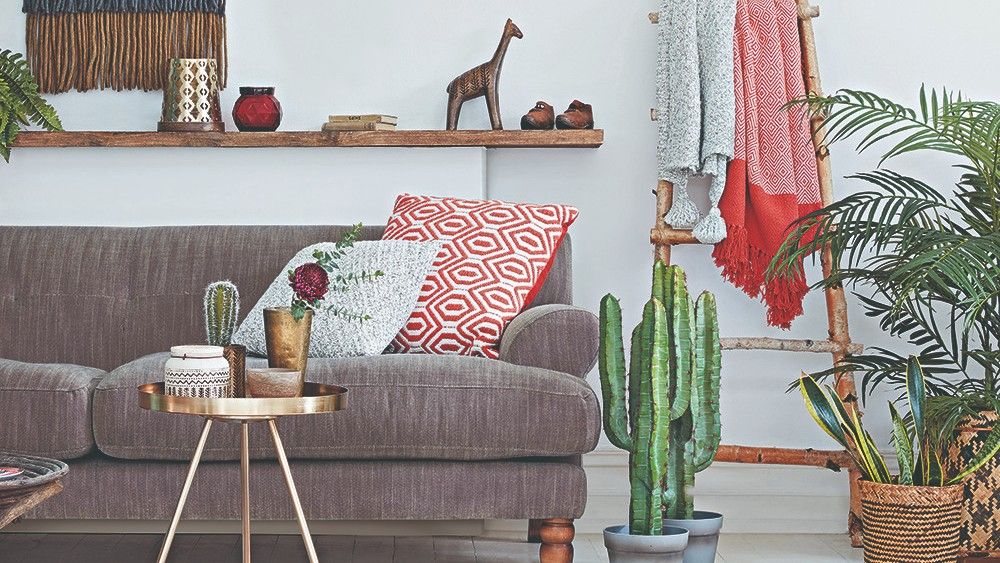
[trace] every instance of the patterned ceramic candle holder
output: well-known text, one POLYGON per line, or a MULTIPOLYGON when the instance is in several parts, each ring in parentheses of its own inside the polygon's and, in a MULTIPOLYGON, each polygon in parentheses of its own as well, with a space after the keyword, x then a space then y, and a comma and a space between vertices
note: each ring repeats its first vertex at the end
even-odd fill
POLYGON ((219 78, 216 59, 190 59, 180 58, 170 60, 167 82, 165 86, 161 120, 158 125, 158 132, 223 132, 225 127, 222 121, 219 94, 219 78))
POLYGON ((171 356, 166 363, 164 375, 164 390, 166 394, 188 397, 209 398, 225 398, 229 396, 230 382, 230 364, 223 354, 223 348, 218 346, 198 345, 173 346, 170 351, 171 356))

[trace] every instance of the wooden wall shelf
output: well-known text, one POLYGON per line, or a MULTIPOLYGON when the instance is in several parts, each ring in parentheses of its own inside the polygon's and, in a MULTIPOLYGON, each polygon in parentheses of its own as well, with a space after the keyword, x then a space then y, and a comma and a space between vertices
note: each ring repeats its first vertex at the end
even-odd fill
POLYGON ((105 147, 124 148, 147 147, 207 147, 230 148, 295 147, 473 147, 496 148, 599 148, 603 142, 603 130, 561 130, 539 131, 504 130, 466 130, 452 131, 430 130, 360 131, 328 133, 317 131, 242 132, 208 133, 77 131, 53 132, 25 131, 17 137, 14 147, 105 147))

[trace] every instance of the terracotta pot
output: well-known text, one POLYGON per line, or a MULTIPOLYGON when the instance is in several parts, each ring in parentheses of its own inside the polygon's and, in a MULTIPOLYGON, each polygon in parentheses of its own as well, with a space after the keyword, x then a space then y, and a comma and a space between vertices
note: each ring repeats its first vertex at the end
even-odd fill
MULTIPOLYGON (((960 534, 961 547, 963 551, 980 554, 1000 555, 1000 513, 997 509, 1000 504, 1000 454, 967 479, 964 500, 963 518, 960 534)), ((967 463, 973 459, 983 446, 989 434, 1000 417, 994 411, 980 413, 980 419, 965 418, 959 423, 954 440, 949 448, 945 465, 949 472, 956 473, 964 469, 967 463)))
POLYGON ((941 487, 892 485, 861 481, 861 499, 864 530, 864 557, 866 563, 938 563, 957 560, 959 553, 959 530, 962 519, 963 484, 941 487))
POLYGON ((297 320, 292 316, 290 308, 268 308, 263 310, 264 318, 266 347, 269 367, 293 369, 305 374, 306 372, 311 330, 311 323, 313 316, 313 311, 307 309, 302 319, 297 320))

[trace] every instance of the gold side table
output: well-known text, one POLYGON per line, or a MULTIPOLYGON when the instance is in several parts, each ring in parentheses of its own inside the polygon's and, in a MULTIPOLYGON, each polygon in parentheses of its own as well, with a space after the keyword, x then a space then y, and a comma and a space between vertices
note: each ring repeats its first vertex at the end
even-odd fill
POLYGON ((339 386, 305 382, 302 397, 288 398, 229 398, 217 399, 184 397, 164 394, 164 384, 159 382, 138 386, 140 407, 151 411, 202 416, 205 423, 180 494, 179 500, 158 557, 158 563, 165 563, 208 437, 214 421, 239 422, 241 426, 242 541, 243 563, 250 563, 249 458, 249 424, 255 422, 267 422, 294 509, 310 563, 319 563, 277 427, 277 418, 284 416, 327 413, 347 408, 347 389, 339 386))

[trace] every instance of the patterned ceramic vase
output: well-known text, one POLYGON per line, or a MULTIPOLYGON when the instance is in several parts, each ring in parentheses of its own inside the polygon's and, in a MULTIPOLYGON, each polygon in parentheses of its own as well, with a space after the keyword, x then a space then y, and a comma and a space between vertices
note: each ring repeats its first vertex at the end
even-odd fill
POLYGON ((219 94, 219 79, 216 59, 190 59, 180 58, 170 60, 167 82, 165 86, 161 120, 158 126, 158 131, 188 132, 222 132, 225 128, 222 121, 219 94))
POLYGON ((165 394, 172 395, 206 398, 225 398, 229 395, 230 381, 230 364, 223 354, 223 348, 218 346, 198 345, 173 346, 170 351, 171 356, 166 363, 164 376, 165 394))

